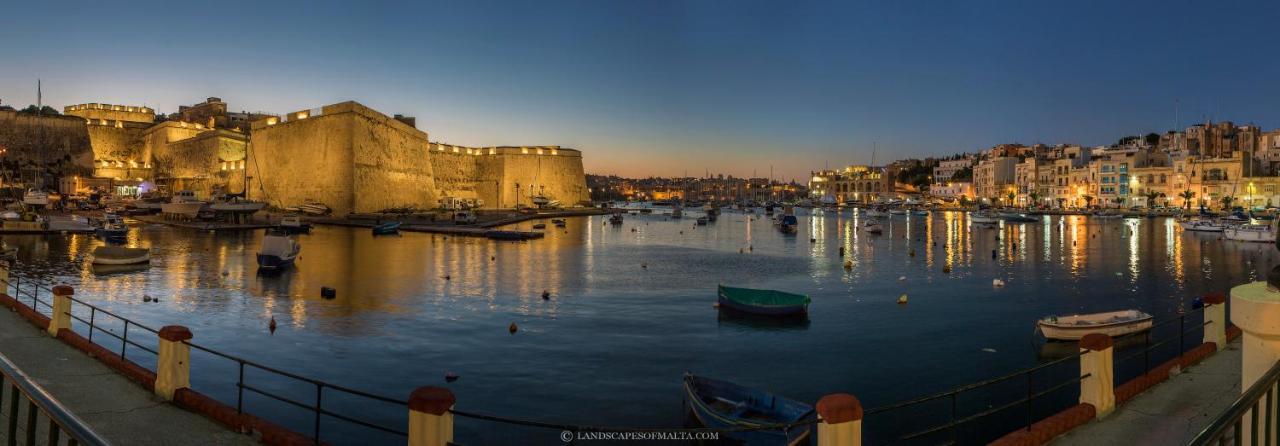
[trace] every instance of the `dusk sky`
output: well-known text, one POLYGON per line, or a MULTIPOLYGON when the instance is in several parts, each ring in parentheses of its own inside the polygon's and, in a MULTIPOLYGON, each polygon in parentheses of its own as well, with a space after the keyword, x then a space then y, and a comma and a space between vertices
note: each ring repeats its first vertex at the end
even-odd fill
POLYGON ((1001 142, 1107 144, 1126 134, 1168 130, 1175 125, 1175 100, 1181 125, 1213 118, 1280 128, 1279 2, 1027 2, 758 2, 590 1, 472 1, 435 4, 376 2, 8 2, 0 20, 0 102, 20 107, 35 102, 36 78, 43 79, 44 103, 56 106, 87 102, 147 105, 167 113, 210 96, 220 96, 234 110, 284 113, 353 99, 387 114, 411 114, 434 141, 476 146, 553 144, 582 149, 587 172, 632 176, 701 174, 767 175, 772 164, 776 178, 804 180, 810 170, 871 161, 873 141, 878 147, 877 161, 979 150, 1001 142))

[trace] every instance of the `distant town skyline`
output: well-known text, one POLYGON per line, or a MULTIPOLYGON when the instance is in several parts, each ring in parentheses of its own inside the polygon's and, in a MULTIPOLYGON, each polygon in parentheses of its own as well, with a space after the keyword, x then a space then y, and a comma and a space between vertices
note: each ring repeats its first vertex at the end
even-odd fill
POLYGON ((976 151, 1002 142, 1102 145, 1127 135, 1167 131, 1210 119, 1280 128, 1280 113, 1272 98, 1280 97, 1280 61, 1264 56, 1274 51, 1270 29, 1280 15, 1280 5, 1266 2, 1235 3, 1229 8, 1198 2, 913 4, 645 2, 569 2, 535 3, 495 1, 429 5, 392 3, 222 4, 216 7, 161 3, 14 4, 0 21, 0 38, 11 43, 0 51, 0 101, 19 108, 35 102, 36 78, 44 80, 44 103, 56 107, 87 102, 147 105, 165 114, 218 95, 234 110, 286 113, 354 99, 381 112, 412 115, 433 140, 465 145, 554 144, 583 150, 586 172, 634 177, 714 174, 767 176, 772 165, 775 178, 803 180, 811 170, 870 161, 874 142, 878 161, 976 151))

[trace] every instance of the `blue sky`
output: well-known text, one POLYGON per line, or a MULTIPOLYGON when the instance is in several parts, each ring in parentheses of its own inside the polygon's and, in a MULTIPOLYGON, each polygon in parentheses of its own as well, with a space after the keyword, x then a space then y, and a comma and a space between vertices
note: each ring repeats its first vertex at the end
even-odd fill
POLYGON ((590 1, 352 2, 27 2, 5 5, 0 28, 0 100, 17 106, 34 102, 35 78, 43 78, 45 102, 57 106, 85 102, 145 104, 167 111, 217 95, 237 110, 288 112, 353 99, 381 111, 414 115, 433 140, 464 145, 555 144, 583 149, 588 172, 639 176, 713 173, 766 175, 772 165, 776 177, 804 179, 810 169, 870 161, 874 141, 878 160, 976 150, 1004 142, 1106 144, 1126 134, 1170 129, 1174 124, 1175 100, 1182 125, 1214 118, 1280 128, 1279 2, 1061 2, 991 1, 884 2, 590 1))

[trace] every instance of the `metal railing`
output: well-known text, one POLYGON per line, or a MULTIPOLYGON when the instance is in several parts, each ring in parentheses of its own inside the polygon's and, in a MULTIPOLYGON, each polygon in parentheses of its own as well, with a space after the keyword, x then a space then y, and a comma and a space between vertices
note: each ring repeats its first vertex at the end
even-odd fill
MULTIPOLYGON (((1179 342, 1174 358, 1186 352, 1186 335, 1203 329, 1207 325, 1212 324, 1211 320, 1201 319, 1199 323, 1191 320, 1191 328, 1188 328, 1188 317, 1199 313, 1203 318, 1204 306, 1187 312, 1180 313, 1178 317, 1153 324, 1151 328, 1142 332, 1116 338, 1115 344, 1124 344, 1141 337, 1143 341, 1143 348, 1115 359, 1113 364, 1118 365, 1137 358, 1141 357, 1143 361, 1140 376, 1152 370, 1151 353, 1175 341, 1179 342), (1171 336, 1165 339, 1152 343, 1152 333, 1159 328, 1165 326, 1171 326, 1176 321, 1178 325, 1178 330, 1175 336, 1171 336)), ((1119 380, 1121 374, 1115 373, 1115 377, 1119 380)), ((1119 381, 1117 385, 1124 383, 1119 381)))
POLYGON ((1223 413, 1213 420, 1214 421, 1187 444, 1193 446, 1203 446, 1227 444, 1241 445, 1245 442, 1244 434, 1248 434, 1250 445, 1276 445, 1277 441, 1275 432, 1277 428, 1277 417, 1272 414, 1276 408, 1276 392, 1280 390, 1277 386, 1280 381, 1280 362, 1277 362, 1247 390, 1223 413), (1244 426, 1244 418, 1249 416, 1249 427, 1244 426))
POLYGON ((919 430, 896 436, 897 442, 919 439, 944 432, 949 435, 942 444, 956 444, 960 438, 958 432, 961 427, 989 416, 1025 404, 1025 423, 1021 426, 1028 429, 1035 423, 1034 410, 1035 400, 1088 378, 1088 374, 1061 381, 1037 391, 1035 387, 1035 373, 1077 359, 1082 355, 1078 352, 1073 354, 1001 376, 957 387, 923 397, 869 409, 864 413, 868 417, 935 401, 947 400, 949 404, 948 421, 919 430), (984 410, 967 414, 960 414, 959 399, 963 394, 970 393, 1006 382, 1013 382, 1019 379, 1025 379, 1026 385, 1025 396, 984 410))
POLYGON ((19 437, 25 437, 25 444, 32 446, 36 445, 41 415, 47 420, 43 423, 47 426, 45 441, 46 445, 58 445, 61 441, 61 436, 65 433, 67 437, 66 445, 105 446, 109 444, 89 427, 86 423, 76 416, 6 357, 0 353, 0 417, 7 415, 4 431, 7 446, 16 445, 19 437), (19 420, 23 407, 25 402, 25 423, 21 430, 19 420), (3 410, 7 399, 8 411, 3 410))

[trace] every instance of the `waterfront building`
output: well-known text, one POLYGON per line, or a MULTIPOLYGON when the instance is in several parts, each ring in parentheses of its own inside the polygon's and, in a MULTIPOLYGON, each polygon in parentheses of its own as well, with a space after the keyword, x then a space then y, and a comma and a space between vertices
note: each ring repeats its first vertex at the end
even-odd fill
MULTIPOLYGON (((1007 193, 1016 191, 1015 182, 1016 167, 1020 160, 1016 157, 1000 156, 992 156, 979 161, 974 168, 973 180, 975 197, 990 204, 1010 204, 1007 200, 1007 193)), ((990 153, 1009 153, 1003 150, 998 151, 994 150, 990 153)))
POLYGON ((948 199, 959 199, 963 197, 967 200, 971 200, 974 198, 973 183, 968 181, 948 181, 944 183, 936 183, 932 185, 929 191, 931 195, 948 199))
POLYGON ((934 184, 941 184, 950 181, 953 175, 967 168, 971 168, 973 164, 973 158, 967 155, 965 155, 957 159, 945 160, 939 161, 937 166, 933 168, 932 180, 934 184))

